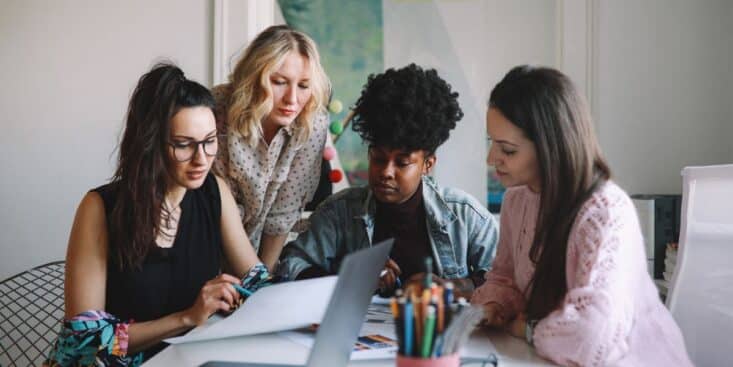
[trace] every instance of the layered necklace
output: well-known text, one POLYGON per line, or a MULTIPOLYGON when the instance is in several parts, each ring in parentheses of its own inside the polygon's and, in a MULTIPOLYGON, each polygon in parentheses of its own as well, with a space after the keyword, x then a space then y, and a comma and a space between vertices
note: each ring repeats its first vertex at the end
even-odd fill
POLYGON ((166 199, 163 203, 161 211, 161 215, 158 235, 156 237, 156 243, 158 247, 167 248, 172 247, 176 236, 181 213, 180 202, 177 205, 173 206, 166 199))

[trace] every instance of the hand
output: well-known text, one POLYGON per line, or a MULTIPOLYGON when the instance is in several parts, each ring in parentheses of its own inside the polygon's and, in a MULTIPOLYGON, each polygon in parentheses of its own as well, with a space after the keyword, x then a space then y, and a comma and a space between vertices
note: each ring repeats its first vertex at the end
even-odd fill
MULTIPOLYGON (((413 275, 408 279, 404 287, 406 293, 417 292, 417 294, 421 294, 424 285, 426 274, 425 272, 421 272, 413 275)), ((432 282, 440 285, 444 285, 445 280, 439 277, 434 274, 430 274, 432 282)))
POLYGON ((401 274, 401 270, 394 260, 388 259, 384 270, 380 273, 379 286, 380 293, 388 293, 389 291, 394 289, 398 278, 401 274))
POLYGON ((484 320, 482 320, 482 325, 491 327, 495 327, 500 328, 506 326, 507 322, 502 313, 502 307, 499 303, 491 302, 483 306, 484 310, 484 320))
POLYGON ((193 306, 184 311, 184 324, 189 327, 201 325, 214 313, 218 311, 223 311, 227 312, 234 309, 235 305, 239 303, 241 297, 232 284, 239 284, 240 280, 237 278, 228 274, 220 274, 220 275, 204 284, 197 297, 193 306))
MULTIPOLYGON (((408 281, 407 283, 410 284, 414 284, 416 283, 422 286, 423 285, 425 280, 426 274, 425 272, 420 272, 422 273, 417 273, 411 276, 408 281)), ((430 275, 431 277, 431 281, 439 285, 444 285, 445 281, 444 279, 439 277, 436 275, 431 273, 430 275)))
POLYGON ((525 313, 521 313, 506 326, 505 330, 515 337, 520 338, 524 340, 526 337, 526 324, 527 322, 525 313))

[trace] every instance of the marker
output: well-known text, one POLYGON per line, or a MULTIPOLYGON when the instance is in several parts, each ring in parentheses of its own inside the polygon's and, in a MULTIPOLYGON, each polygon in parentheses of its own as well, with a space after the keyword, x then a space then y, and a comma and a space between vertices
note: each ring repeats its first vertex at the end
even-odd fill
POLYGON ((412 303, 408 300, 406 300, 404 310, 404 345, 405 343, 403 354, 405 356, 412 356, 413 340, 413 307, 412 303))
POLYGON ((254 293, 250 291, 238 284, 232 284, 235 289, 242 295, 248 297, 249 297, 254 293))
POLYGON ((422 339, 422 325, 424 317, 422 305, 420 298, 415 292, 411 293, 412 309, 413 318, 414 326, 414 337, 415 351, 419 356, 419 345, 422 339))
POLYGON ((431 354, 435 357, 440 357, 441 355, 441 351, 443 343, 444 338, 443 334, 440 334, 436 337, 435 342, 433 348, 433 353, 431 354))
POLYGON ((431 299, 431 304, 434 304, 437 310, 437 317, 436 315, 437 323, 437 333, 441 333, 444 331, 445 319, 445 308, 442 299, 435 295, 431 299))
POLYGON ((444 294, 445 318, 444 324, 447 329, 447 325, 450 325, 453 315, 453 310, 452 306, 454 294, 453 289, 454 291, 454 286, 452 282, 445 282, 444 294))
POLYGON ((427 309, 430 304, 431 300, 431 293, 429 289, 424 289, 423 292, 421 299, 421 303, 422 307, 421 312, 421 317, 424 318, 427 314, 427 309))
POLYGON ((392 299, 391 297, 390 304, 391 310, 393 314, 394 318, 398 318, 400 315, 398 308, 397 299, 393 297, 392 299))
POLYGON ((394 318, 395 322, 397 339, 398 343, 398 353, 404 355, 404 332, 404 319, 405 297, 399 297, 396 302, 394 297, 392 300, 396 306, 396 311, 393 307, 394 318))
POLYGON ((421 351, 420 356, 424 358, 428 358, 431 354, 431 348, 433 339, 433 335, 435 324, 435 306, 428 306, 427 310, 427 314, 425 320, 424 330, 424 334, 421 347, 421 351))
POLYGON ((432 280, 432 258, 430 257, 426 257, 425 260, 425 272, 424 287, 425 289, 429 289, 431 288, 432 280))
POLYGON ((444 301, 446 305, 449 305, 453 303, 454 299, 454 284, 451 282, 447 282, 445 283, 444 294, 444 301))

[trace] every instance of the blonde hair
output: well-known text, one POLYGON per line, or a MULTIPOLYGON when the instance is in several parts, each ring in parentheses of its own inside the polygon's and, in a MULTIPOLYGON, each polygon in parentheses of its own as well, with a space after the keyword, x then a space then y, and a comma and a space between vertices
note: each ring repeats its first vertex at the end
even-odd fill
POLYGON ((330 82, 321 65, 320 58, 315 42, 308 36, 285 25, 270 26, 259 34, 251 43, 229 77, 229 90, 226 123, 229 129, 239 132, 251 146, 255 146, 261 137, 261 120, 267 116, 274 107, 272 92, 269 78, 282 64, 289 53, 295 51, 308 60, 311 76, 309 86, 312 91, 311 97, 294 121, 295 126, 294 133, 298 141, 305 142, 313 129, 313 121, 317 112, 325 110, 325 105, 328 101, 331 88, 330 82))

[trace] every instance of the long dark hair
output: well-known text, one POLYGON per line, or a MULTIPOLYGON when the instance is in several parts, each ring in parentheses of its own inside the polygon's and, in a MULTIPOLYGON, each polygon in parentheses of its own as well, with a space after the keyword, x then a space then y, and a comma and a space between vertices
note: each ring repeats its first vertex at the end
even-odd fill
POLYGON ((585 101, 577 91, 570 79, 558 71, 550 68, 524 66, 514 67, 491 92, 489 106, 499 110, 507 119, 520 128, 536 148, 541 180, 540 204, 534 239, 529 255, 536 267, 527 304, 528 319, 541 319, 557 307, 567 293, 567 279, 565 270, 568 239, 571 228, 582 205, 611 175, 610 169, 602 156, 593 127, 591 116, 585 101))
POLYGON ((163 204, 169 180, 168 168, 171 163, 168 153, 168 142, 170 130, 170 120, 183 107, 205 106, 214 109, 214 99, 208 89, 196 82, 186 79, 182 70, 176 66, 168 63, 159 63, 140 78, 129 102, 125 130, 119 148, 118 166, 112 178, 117 195, 116 202, 109 219, 109 240, 112 259, 119 265, 120 269, 140 266, 154 242, 160 228, 161 217, 166 219, 169 214, 163 204))

